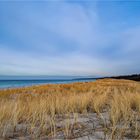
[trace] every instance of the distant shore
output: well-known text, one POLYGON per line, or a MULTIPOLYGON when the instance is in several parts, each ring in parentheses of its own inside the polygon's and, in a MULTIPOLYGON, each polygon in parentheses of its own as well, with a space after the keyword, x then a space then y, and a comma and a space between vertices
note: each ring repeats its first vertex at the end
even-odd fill
POLYGON ((123 79, 136 81, 140 81, 140 74, 135 74, 131 75, 126 75, 114 76, 108 77, 96 78, 99 79, 111 78, 116 79, 123 79))

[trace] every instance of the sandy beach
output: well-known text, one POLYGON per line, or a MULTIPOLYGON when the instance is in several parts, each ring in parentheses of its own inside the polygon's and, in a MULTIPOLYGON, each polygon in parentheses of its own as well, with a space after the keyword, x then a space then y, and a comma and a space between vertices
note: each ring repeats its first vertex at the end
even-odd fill
POLYGON ((140 136, 140 120, 140 114, 139 116, 140 108, 140 83, 138 82, 127 80, 102 79, 94 82, 84 82, 64 84, 56 84, 42 85, 20 88, 6 89, 0 90, 0 135, 1 139, 10 139, 8 140, 17 139, 38 139, 43 140, 50 139, 74 139, 78 140, 93 139, 138 139, 140 136))

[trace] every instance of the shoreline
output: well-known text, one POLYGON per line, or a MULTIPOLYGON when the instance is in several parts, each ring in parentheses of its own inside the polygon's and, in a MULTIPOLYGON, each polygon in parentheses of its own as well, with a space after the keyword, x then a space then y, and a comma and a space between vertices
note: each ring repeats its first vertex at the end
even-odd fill
POLYGON ((12 85, 6 86, 0 86, 0 90, 10 89, 17 88, 24 88, 32 86, 38 86, 42 85, 55 84, 64 84, 71 83, 82 82, 86 82, 95 81, 101 79, 116 79, 125 80, 140 81, 140 74, 135 74, 131 75, 123 75, 119 76, 105 77, 100 77, 94 78, 90 77, 84 78, 76 78, 60 79, 8 79, 10 80, 6 79, 1 79, 0 82, 1 85, 1 82, 31 82, 31 83, 27 84, 29 83, 22 83, 24 84, 17 83, 17 86, 16 84, 14 85, 10 84, 12 85), (40 82, 38 81, 42 81, 42 84, 41 82, 39 83, 40 82), (38 83, 34 83, 36 82, 35 81, 38 82, 38 83), (32 83, 33 80, 34 82, 32 83))
MULTIPOLYGON (((46 85, 50 85, 53 84, 51 85, 65 84, 77 83, 81 83, 82 81, 82 83, 89 82, 93 82, 97 80, 99 79, 97 79, 91 80, 93 79, 89 80, 88 79, 86 80, 87 79, 83 80, 79 80, 75 79, 77 80, 73 79, 71 80, 61 81, 61 80, 58 82, 56 82, 52 83, 54 82, 46 83, 35 83, 31 85, 24 85, 12 87, 0 87, 0 90, 12 89, 16 89, 29 87, 40 86, 46 85)), ((31 80, 10 80, 13 81, 33 81, 31 80)), ((41 81, 39 80, 34 80, 37 81, 41 81)), ((42 80, 45 81, 47 80, 42 80)), ((8 79, 7 81, 9 81, 8 79)))

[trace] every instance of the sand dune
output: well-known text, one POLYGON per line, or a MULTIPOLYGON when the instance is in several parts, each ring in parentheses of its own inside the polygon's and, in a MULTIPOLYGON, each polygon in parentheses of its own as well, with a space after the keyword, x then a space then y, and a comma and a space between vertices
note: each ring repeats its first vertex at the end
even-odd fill
POLYGON ((35 86, 30 87, 0 90, 0 136, 3 140, 4 138, 13 139, 42 139, 40 140, 49 139, 76 139, 80 140, 89 139, 136 139, 140 138, 140 83, 138 82, 127 80, 103 79, 93 82, 63 84, 35 86))

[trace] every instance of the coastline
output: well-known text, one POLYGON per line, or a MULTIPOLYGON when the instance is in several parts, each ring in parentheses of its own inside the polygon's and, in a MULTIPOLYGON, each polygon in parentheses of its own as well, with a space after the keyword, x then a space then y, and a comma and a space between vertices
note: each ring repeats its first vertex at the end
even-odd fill
POLYGON ((32 77, 30 77, 30 79, 27 77, 23 79, 21 79, 17 77, 17 79, 12 79, 15 77, 8 79, 4 79, 4 76, 3 79, 0 79, 0 90, 3 89, 19 88, 33 86, 43 85, 52 84, 62 84, 67 83, 65 84, 69 83, 82 82, 88 82, 97 80, 102 79, 117 79, 137 81, 140 81, 140 74, 134 74, 132 75, 123 75, 119 76, 105 77, 98 77, 94 78, 90 77, 83 77, 77 78, 79 77, 75 78, 77 77, 73 78, 69 78, 71 77, 67 78, 63 79, 64 78, 59 79, 55 79, 55 77, 54 77, 51 79, 45 79, 47 78, 41 79, 35 79, 32 77), (11 84, 2 86, 1 85, 2 82, 11 82, 11 84), (12 82, 15 82, 15 84, 12 84, 12 82), (23 81, 23 85, 22 83, 23 81), (29 79, 26 79, 27 78, 29 79))
POLYGON ((25 87, 36 86, 43 85, 58 84, 66 84, 71 83, 86 82, 91 82, 97 80, 94 78, 89 79, 83 78, 85 79, 72 79, 58 80, 0 80, 0 82, 4 82, 2 81, 6 82, 4 81, 11 82, 16 81, 17 83, 17 84, 16 86, 12 86, 12 83, 11 85, 6 87, 1 87, 0 85, 0 90, 5 89, 21 88, 25 87), (22 81, 20 82, 24 81, 27 82, 29 82, 24 85, 22 85, 18 84, 18 82, 22 81), (36 83, 32 83, 32 81, 36 81, 36 83), (42 81, 41 83, 39 82, 42 81))
POLYGON ((140 83, 134 81, 128 80, 104 79, 100 79, 92 82, 82 82, 59 84, 54 84, 42 85, 19 88, 0 90, 0 115, 1 113, 0 122, 1 123, 0 130, 0 138, 12 138, 16 140, 21 139, 25 140, 38 139, 42 140, 45 139, 75 139, 73 140, 98 139, 130 139, 139 137, 140 124, 139 120, 140 118, 139 114, 140 110, 140 101, 139 103, 140 95, 139 93, 140 89, 140 83))

